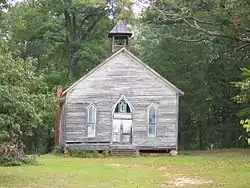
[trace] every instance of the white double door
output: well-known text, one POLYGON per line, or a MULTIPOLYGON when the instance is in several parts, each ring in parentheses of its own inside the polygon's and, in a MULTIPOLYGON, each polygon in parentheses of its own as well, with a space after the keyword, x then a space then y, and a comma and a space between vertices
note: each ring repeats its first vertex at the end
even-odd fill
POLYGON ((120 143, 130 143, 131 135, 132 120, 117 119, 113 119, 113 128, 112 132, 113 142, 120 143))

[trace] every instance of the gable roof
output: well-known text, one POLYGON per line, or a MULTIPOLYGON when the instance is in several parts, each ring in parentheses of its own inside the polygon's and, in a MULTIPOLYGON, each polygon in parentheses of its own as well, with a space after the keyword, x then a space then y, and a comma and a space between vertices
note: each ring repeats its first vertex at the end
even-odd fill
POLYGON ((85 75, 79 79, 79 80, 74 83, 68 88, 64 91, 63 90, 62 96, 71 90, 82 81, 101 67, 117 55, 122 52, 125 52, 127 54, 142 65, 148 70, 161 80, 169 87, 171 88, 178 93, 182 95, 184 95, 184 92, 182 91, 174 85, 167 80, 162 76, 143 62, 138 58, 130 52, 124 47, 118 51, 101 63, 85 75))
POLYGON ((132 36, 132 32, 130 32, 125 24, 122 20, 119 20, 112 30, 110 31, 108 36, 111 37, 114 35, 127 35, 131 37, 132 36))

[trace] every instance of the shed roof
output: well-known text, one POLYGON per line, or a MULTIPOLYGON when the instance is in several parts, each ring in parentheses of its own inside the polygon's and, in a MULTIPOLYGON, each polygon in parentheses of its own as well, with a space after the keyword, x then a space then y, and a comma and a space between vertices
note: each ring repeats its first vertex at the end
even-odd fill
POLYGON ((62 95, 63 95, 70 91, 77 85, 86 78, 109 61, 110 60, 120 53, 124 51, 127 54, 141 64, 152 73, 161 80, 168 86, 178 93, 182 95, 184 95, 184 92, 182 91, 166 79, 151 68, 130 52, 124 47, 118 51, 111 56, 96 67, 93 69, 88 73, 82 77, 68 88, 64 91, 63 91, 62 95))
POLYGON ((132 36, 132 32, 129 31, 125 23, 121 20, 119 20, 113 29, 110 31, 108 36, 111 37, 115 35, 126 35, 130 37, 132 36))

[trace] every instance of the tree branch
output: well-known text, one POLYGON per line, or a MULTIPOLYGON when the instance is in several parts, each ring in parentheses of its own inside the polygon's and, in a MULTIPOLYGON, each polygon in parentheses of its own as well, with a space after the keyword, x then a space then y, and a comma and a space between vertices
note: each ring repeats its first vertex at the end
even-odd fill
POLYGON ((62 39, 59 39, 52 36, 48 36, 48 39, 52 40, 50 41, 59 42, 66 42, 62 39))
POLYGON ((77 13, 72 13, 72 39, 75 40, 76 39, 77 31, 76 19, 76 15, 75 14, 77 13))
POLYGON ((246 43, 246 44, 240 46, 233 51, 236 52, 250 45, 250 43, 246 43))
POLYGON ((184 42, 200 42, 206 40, 205 38, 197 39, 187 39, 179 37, 169 36, 166 37, 169 38, 184 42))
POLYGON ((239 41, 250 43, 250 38, 246 37, 246 38, 235 36, 227 35, 217 32, 209 31, 205 29, 200 27, 197 23, 197 21, 194 25, 190 23, 190 22, 183 18, 183 21, 189 26, 194 29, 202 32, 206 34, 211 36, 215 36, 217 37, 229 39, 239 41))
POLYGON ((88 28, 85 33, 81 38, 81 40, 84 40, 87 35, 87 33, 89 33, 95 26, 99 21, 99 19, 94 20, 93 22, 88 28))
MULTIPOLYGON (((64 13, 65 21, 65 25, 67 29, 67 31, 70 32, 70 28, 71 22, 70 16, 67 10, 65 10, 64 13)), ((70 38, 69 34, 70 33, 68 33, 66 39, 67 43, 68 42, 70 41, 69 36, 70 38)))
POLYGON ((95 13, 90 13, 89 15, 85 16, 82 20, 80 24, 80 29, 82 27, 86 20, 95 15, 95 13))
POLYGON ((202 24, 213 25, 219 25, 212 22, 209 22, 201 20, 195 17, 187 17, 187 19, 191 19, 197 22, 202 24))
POLYGON ((155 19, 156 22, 161 23, 179 23, 183 23, 183 22, 191 28, 195 30, 199 31, 205 34, 216 37, 238 41, 240 41, 246 43, 250 43, 250 38, 248 37, 229 35, 215 31, 211 31, 204 28, 199 25, 200 24, 215 25, 219 25, 214 23, 201 20, 193 16, 189 16, 191 15, 189 11, 176 5, 167 4, 167 6, 153 7, 156 12, 155 15, 157 16, 158 14, 158 18, 155 19), (192 19, 193 23, 190 23, 192 19))

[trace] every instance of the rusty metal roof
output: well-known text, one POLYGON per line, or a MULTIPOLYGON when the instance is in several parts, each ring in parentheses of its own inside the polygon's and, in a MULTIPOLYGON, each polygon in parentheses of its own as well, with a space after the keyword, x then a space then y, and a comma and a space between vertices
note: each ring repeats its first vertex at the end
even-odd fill
POLYGON ((131 37, 132 36, 132 32, 129 31, 125 23, 121 20, 119 20, 113 29, 110 31, 108 36, 111 37, 115 35, 126 35, 131 37))

